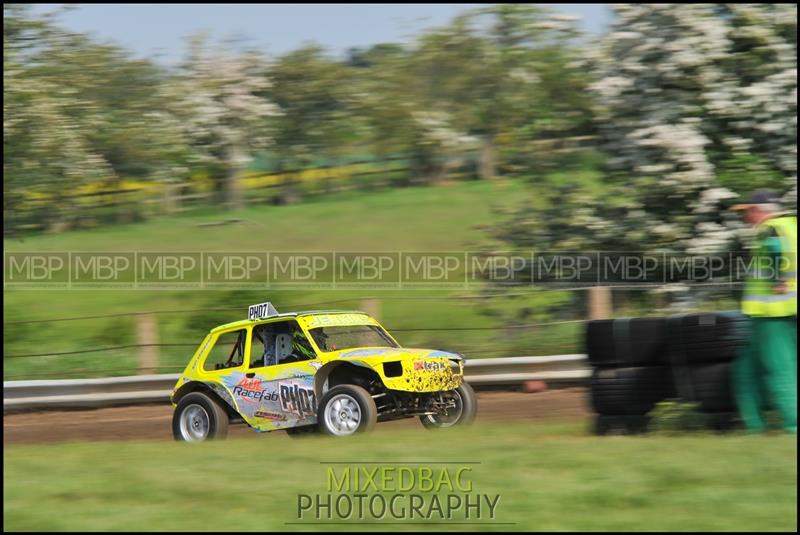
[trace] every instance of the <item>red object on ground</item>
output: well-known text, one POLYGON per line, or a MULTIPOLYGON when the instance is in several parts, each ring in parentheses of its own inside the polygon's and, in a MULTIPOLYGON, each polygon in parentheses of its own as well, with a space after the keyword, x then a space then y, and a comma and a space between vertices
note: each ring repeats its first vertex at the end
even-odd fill
POLYGON ((534 381, 525 381, 522 386, 522 391, 526 393, 533 393, 542 392, 547 390, 547 386, 545 382, 540 380, 536 380, 534 381))

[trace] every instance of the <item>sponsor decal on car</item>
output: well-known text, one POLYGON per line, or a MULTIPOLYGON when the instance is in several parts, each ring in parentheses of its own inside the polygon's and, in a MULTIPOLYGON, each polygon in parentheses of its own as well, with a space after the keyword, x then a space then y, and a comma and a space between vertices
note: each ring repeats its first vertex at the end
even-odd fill
POLYGON ((263 400, 270 401, 278 401, 278 396, 277 392, 267 390, 262 388, 262 383, 261 379, 255 378, 244 378, 233 387, 233 394, 241 398, 246 401, 257 403, 263 400))
POLYGON ((443 362, 437 361, 418 361, 413 362, 415 372, 416 371, 442 371, 447 370, 449 366, 443 362))
POLYGON ((366 357, 382 355, 397 355, 399 356, 403 354, 400 350, 392 348, 370 348, 368 349, 358 349, 345 352, 340 355, 340 358, 361 357, 366 357))
POLYGON ((308 316, 300 319, 305 324, 308 329, 321 327, 336 326, 363 325, 377 325, 377 321, 365 314, 359 313, 338 313, 334 314, 316 314, 312 316, 308 316))
POLYGON ((292 381, 290 382, 280 382, 279 387, 281 408, 286 412, 298 415, 300 419, 306 418, 316 414, 316 396, 313 389, 297 382, 292 381))
POLYGON ((286 416, 278 413, 261 410, 256 410, 254 413, 254 417, 259 418, 263 418, 275 421, 286 421, 286 416))

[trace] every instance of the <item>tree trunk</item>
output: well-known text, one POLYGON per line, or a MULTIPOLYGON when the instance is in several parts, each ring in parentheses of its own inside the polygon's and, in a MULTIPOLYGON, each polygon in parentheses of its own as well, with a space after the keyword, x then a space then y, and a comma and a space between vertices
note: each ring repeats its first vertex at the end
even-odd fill
POLYGON ((48 211, 47 216, 47 232, 52 233, 60 233, 70 229, 70 215, 72 209, 71 202, 62 195, 57 195, 54 209, 48 211))
POLYGON ((225 208, 228 210, 239 210, 245 207, 240 187, 237 178, 237 169, 232 167, 226 171, 225 184, 225 208))
POLYGON ((237 177, 239 169, 240 153, 236 147, 232 147, 228 149, 227 160, 227 164, 225 172, 224 193, 224 202, 226 210, 240 210, 244 208, 244 200, 239 182, 237 177))
POLYGON ((166 215, 170 215, 175 214, 178 210, 178 190, 180 186, 179 184, 175 184, 171 182, 165 182, 163 185, 162 212, 166 215))
POLYGON ((479 160, 479 178, 485 180, 492 180, 496 178, 496 173, 495 136, 492 134, 488 134, 482 137, 479 160))

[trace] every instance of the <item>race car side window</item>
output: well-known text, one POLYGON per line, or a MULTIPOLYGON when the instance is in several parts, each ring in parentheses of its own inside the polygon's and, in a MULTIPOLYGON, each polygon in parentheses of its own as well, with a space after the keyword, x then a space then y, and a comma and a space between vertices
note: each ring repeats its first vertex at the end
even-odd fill
POLYGON ((254 328, 251 343, 250 368, 256 368, 313 359, 316 355, 297 322, 293 320, 287 320, 259 325, 254 328))
POLYGON ((240 330, 219 335, 213 347, 210 349, 203 366, 206 371, 210 371, 237 367, 243 365, 244 359, 245 344, 247 337, 247 330, 240 330))

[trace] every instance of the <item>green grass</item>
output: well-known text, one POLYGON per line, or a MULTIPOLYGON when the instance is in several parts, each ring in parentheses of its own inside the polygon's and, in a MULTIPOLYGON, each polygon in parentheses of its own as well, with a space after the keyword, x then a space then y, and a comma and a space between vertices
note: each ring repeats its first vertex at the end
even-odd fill
MULTIPOLYGON (((414 251, 425 252, 470 250, 487 237, 480 227, 492 221, 492 207, 513 204, 530 190, 522 180, 470 181, 445 186, 392 189, 375 192, 347 192, 312 198, 292 206, 253 205, 240 212, 195 212, 138 223, 4 240, 5 251, 357 251, 414 251), (245 219, 244 223, 205 227, 197 225, 232 218, 245 219)), ((158 315, 159 342, 189 346, 160 349, 161 372, 179 371, 207 329, 243 317, 245 304, 270 299, 281 309, 292 310, 297 305, 312 304, 312 308, 360 308, 361 298, 373 296, 380 298, 379 317, 389 329, 486 327, 491 330, 395 332, 403 345, 454 350, 475 357, 521 354, 548 354, 579 351, 579 327, 571 324, 501 332, 502 320, 483 314, 485 299, 451 299, 455 296, 476 294, 479 289, 335 290, 307 289, 232 292, 219 290, 119 290, 97 289, 29 290, 9 288, 4 290, 5 321, 82 316, 102 316, 133 311, 178 310, 241 305, 241 310, 158 315), (347 299, 351 301, 317 305, 313 304, 347 299)), ((136 343, 134 317, 102 317, 94 319, 60 323, 7 325, 4 332, 4 352, 7 356, 71 351, 136 343)), ((4 360, 6 378, 121 375, 135 373, 137 358, 134 348, 63 356, 10 358, 4 360)), ((539 314, 533 321, 548 320, 547 315, 539 314)))
POLYGON ((303 251, 355 250, 360 251, 436 251, 462 248, 466 241, 477 238, 475 226, 490 222, 492 204, 509 202, 526 191, 523 181, 498 180, 464 182, 446 186, 391 189, 370 193, 353 191, 309 198, 303 202, 287 206, 255 205, 238 212, 208 211, 155 219, 140 223, 5 240, 6 251, 129 251, 134 250, 203 251, 250 251, 254 250, 303 251), (245 224, 198 228, 199 224, 233 218, 246 219, 245 224))
POLYGON ((197 445, 160 442, 93 443, 7 447, 4 451, 4 530, 179 530, 219 530, 243 532, 258 530, 359 530, 363 529, 556 530, 796 531, 797 525, 797 489, 796 438, 787 436, 696 435, 677 437, 592 437, 581 424, 492 424, 428 434, 421 429, 380 427, 373 435, 345 439, 313 438, 295 441, 281 434, 197 445), (471 467, 472 494, 500 495, 494 521, 512 524, 440 525, 292 525, 285 522, 296 522, 298 494, 327 494, 326 471, 331 461, 346 461, 357 467, 371 461, 395 467, 404 462, 421 462, 438 470, 437 460, 479 463, 451 466, 451 474, 461 466, 471 467))

